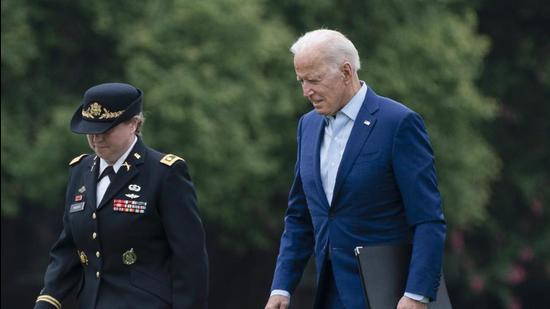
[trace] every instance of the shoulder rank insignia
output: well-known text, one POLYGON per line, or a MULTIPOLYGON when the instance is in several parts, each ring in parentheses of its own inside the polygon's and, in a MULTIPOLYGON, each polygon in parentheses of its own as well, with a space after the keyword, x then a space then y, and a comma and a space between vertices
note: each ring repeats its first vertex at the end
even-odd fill
POLYGON ((186 161, 180 157, 177 156, 172 154, 166 154, 160 161, 160 162, 166 165, 171 166, 176 162, 179 160, 186 161))
POLYGON ((87 154, 82 154, 72 159, 69 164, 71 166, 80 162, 83 158, 87 156, 87 154))

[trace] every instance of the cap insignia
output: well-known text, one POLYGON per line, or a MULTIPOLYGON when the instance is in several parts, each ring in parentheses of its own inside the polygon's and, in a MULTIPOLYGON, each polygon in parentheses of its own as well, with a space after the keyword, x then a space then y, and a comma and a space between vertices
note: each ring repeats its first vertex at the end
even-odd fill
POLYGON ((120 116, 124 111, 124 110, 113 112, 104 107, 99 103, 97 102, 93 102, 93 103, 89 105, 87 109, 82 109, 82 115, 84 118, 91 119, 107 119, 107 120, 116 118, 120 116))

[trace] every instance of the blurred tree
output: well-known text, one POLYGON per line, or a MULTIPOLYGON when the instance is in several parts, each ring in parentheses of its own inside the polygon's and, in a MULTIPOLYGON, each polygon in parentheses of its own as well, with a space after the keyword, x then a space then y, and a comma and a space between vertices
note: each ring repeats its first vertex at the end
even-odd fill
POLYGON ((458 13, 449 6, 449 1, 378 1, 355 2, 351 1, 322 1, 312 10, 305 1, 282 1, 279 10, 287 14, 290 23, 296 26, 299 33, 320 27, 335 28, 348 35, 362 54, 362 69, 359 74, 375 91, 403 102, 420 113, 425 119, 436 155, 438 178, 443 197, 446 216, 453 227, 469 226, 484 219, 490 184, 495 177, 499 166, 498 160, 486 141, 479 134, 480 126, 491 119, 494 112, 494 104, 474 87, 474 83, 480 72, 482 60, 488 49, 488 40, 476 34, 476 16, 471 9, 462 10, 458 13), (291 13, 307 10, 309 17, 301 19, 291 13))
POLYGON ((6 31, 2 31, 2 137, 6 137, 2 144, 2 214, 15 214, 22 200, 47 206, 59 205, 66 175, 61 172, 69 159, 80 151, 88 151, 83 139, 68 132, 67 124, 83 90, 95 83, 120 80, 130 81, 145 91, 146 114, 150 119, 145 128, 145 139, 154 146, 180 154, 189 161, 196 182, 203 211, 210 222, 226 230, 222 238, 226 241, 241 240, 235 248, 243 248, 248 244, 265 247, 268 243, 263 232, 266 224, 277 231, 284 205, 278 205, 274 211, 269 202, 286 190, 294 154, 286 148, 294 133, 294 118, 300 108, 291 97, 292 70, 285 53, 292 36, 276 18, 268 18, 257 1, 211 1, 207 2, 169 1, 142 3, 122 1, 65 1, 32 3, 7 1, 2 4, 6 31), (17 128, 18 122, 28 124, 23 128, 17 128), (9 87, 13 83, 23 87, 9 87), (8 14, 12 9, 18 14, 8 14))
MULTIPOLYGON (((267 17, 257 0, 221 0, 201 2, 176 1, 151 3, 144 9, 146 13, 141 21, 120 29, 134 36, 121 36, 120 53, 127 62, 129 79, 142 86, 148 97, 148 114, 151 118, 145 137, 158 148, 179 152, 190 162, 203 211, 210 223, 224 229, 219 235, 222 241, 236 250, 243 249, 250 245, 263 248, 273 244, 266 239, 268 229, 278 231, 285 203, 271 203, 273 199, 287 190, 294 151, 288 151, 289 140, 293 140, 295 125, 293 121, 300 107, 294 98, 291 86, 293 73, 286 51, 291 39, 288 29, 277 19, 267 17)), ((105 29, 113 29, 107 23, 105 29)))
POLYGON ((507 308, 546 308, 550 298, 547 291, 550 286, 550 230, 547 223, 550 219, 549 203, 550 198, 550 126, 547 119, 550 115, 550 106, 547 101, 550 96, 550 42, 547 37, 550 26, 550 6, 548 2, 533 0, 519 1, 500 1, 486 0, 480 2, 478 10, 480 32, 490 37, 493 45, 486 59, 479 85, 486 94, 496 98, 498 109, 496 121, 487 128, 487 135, 502 160, 501 178, 491 187, 493 192, 489 204, 487 221, 474 229, 458 230, 450 237, 454 244, 454 257, 460 260, 460 267, 456 269, 461 279, 456 289, 458 298, 464 301, 463 307, 492 307, 498 304, 507 308))
POLYGON ((117 61, 112 61, 114 50, 111 35, 100 36, 90 27, 93 16, 85 5, 72 1, 45 1, 37 2, 2 0, 2 100, 1 109, 2 125, 2 215, 14 215, 21 211, 21 205, 42 205, 48 207, 58 207, 62 203, 66 174, 59 171, 66 170, 68 160, 78 152, 86 151, 85 140, 69 133, 68 122, 84 88, 108 75, 110 80, 121 77, 121 68, 117 61))
MULTIPOLYGON (((281 219, 274 219, 270 201, 286 192, 293 154, 288 148, 293 142, 296 115, 307 108, 307 104, 297 97, 299 90, 294 86, 290 55, 287 50, 292 38, 280 20, 267 14, 257 0, 200 2, 174 1, 147 3, 120 0, 116 1, 96 1, 91 6, 67 1, 37 3, 28 11, 26 2, 19 2, 23 13, 13 15, 6 23, 22 23, 22 27, 9 27, 2 39, 8 43, 3 62, 2 118, 10 118, 2 128, 3 135, 10 138, 17 137, 7 130, 15 123, 26 123, 17 142, 3 144, 2 151, 19 159, 8 165, 3 161, 2 174, 8 186, 34 182, 33 188, 3 190, 3 213, 13 213, 17 197, 52 205, 60 200, 54 195, 44 200, 43 192, 61 192, 64 177, 56 173, 78 149, 86 150, 84 143, 66 130, 66 123, 82 90, 96 82, 123 79, 134 83, 145 90, 149 121, 144 136, 155 146, 180 153, 189 160, 196 180, 205 214, 210 221, 228 229, 227 239, 243 239, 256 245, 265 245, 266 224, 277 231, 281 219), (27 35, 29 43, 37 52, 18 53, 23 43, 11 44, 12 30, 35 29, 27 35), (19 83, 25 87, 8 88, 8 83, 19 83)), ((300 27, 315 28, 321 23, 348 33, 364 56, 363 76, 374 89, 407 103, 425 117, 437 155, 437 164, 448 217, 453 225, 464 226, 483 218, 488 182, 495 174, 497 162, 486 144, 476 133, 477 125, 492 114, 492 105, 472 87, 488 42, 474 34, 475 19, 470 10, 458 15, 447 8, 444 1, 435 5, 430 2, 416 0, 406 3, 395 1, 357 3, 321 1, 302 21, 289 10, 307 6, 305 1, 269 3, 300 27)), ((281 213, 281 206, 277 206, 276 215, 281 213)))

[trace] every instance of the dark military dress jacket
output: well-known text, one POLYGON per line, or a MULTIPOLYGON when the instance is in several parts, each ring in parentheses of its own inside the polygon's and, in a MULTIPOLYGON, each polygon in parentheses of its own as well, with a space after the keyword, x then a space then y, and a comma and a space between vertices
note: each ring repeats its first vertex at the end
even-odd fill
POLYGON ((50 260, 45 276, 45 284, 34 308, 61 308, 63 299, 72 291, 76 291, 80 308, 207 308, 208 266, 204 232, 197 208, 196 195, 184 160, 174 155, 165 155, 146 147, 139 138, 132 150, 112 180, 100 204, 96 206, 96 192, 99 164, 99 158, 94 155, 85 155, 75 158, 71 163, 70 176, 67 190, 62 232, 50 252, 50 260))

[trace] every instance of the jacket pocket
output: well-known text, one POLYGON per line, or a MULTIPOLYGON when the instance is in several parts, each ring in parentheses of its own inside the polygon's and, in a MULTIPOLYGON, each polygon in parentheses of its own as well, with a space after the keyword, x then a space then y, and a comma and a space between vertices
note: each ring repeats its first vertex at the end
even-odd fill
POLYGON ((372 151, 364 153, 359 154, 359 155, 356 160, 356 164, 362 162, 366 162, 373 161, 378 159, 380 155, 380 151, 376 150, 374 151, 372 151))
POLYGON ((168 281, 162 281, 156 278, 141 270, 133 269, 131 271, 131 284, 136 287, 159 298, 168 304, 172 304, 172 292, 171 287, 168 281))

